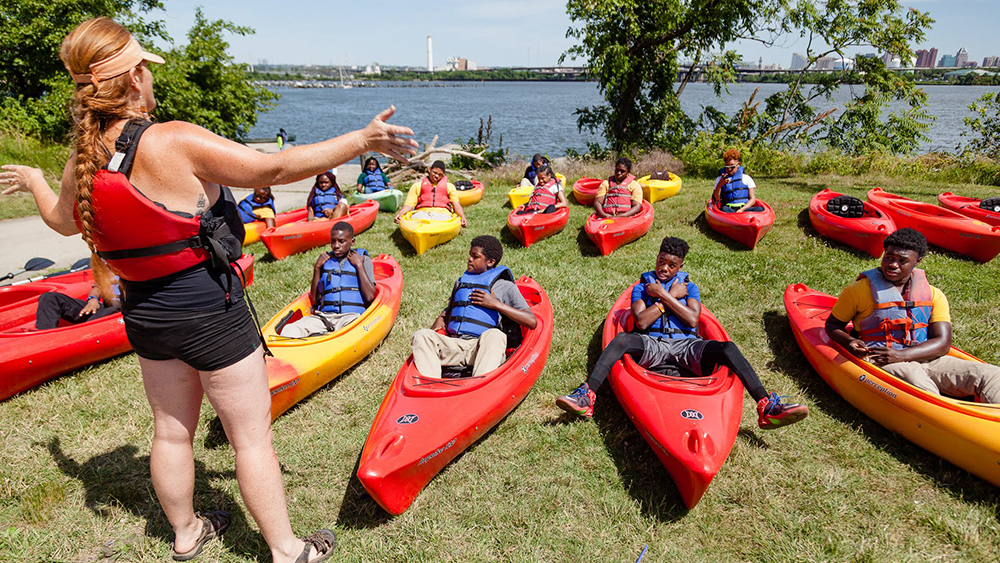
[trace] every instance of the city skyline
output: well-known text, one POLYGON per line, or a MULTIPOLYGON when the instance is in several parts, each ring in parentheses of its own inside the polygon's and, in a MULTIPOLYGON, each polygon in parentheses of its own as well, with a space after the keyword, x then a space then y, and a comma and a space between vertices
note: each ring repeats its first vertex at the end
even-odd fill
MULTIPOLYGON (((206 19, 223 19, 256 29, 257 34, 246 37, 227 35, 231 53, 238 62, 336 66, 370 65, 426 67, 426 36, 433 36, 435 67, 452 57, 463 57, 483 67, 555 66, 560 55, 575 43, 564 35, 570 24, 563 1, 533 2, 526 0, 484 0, 474 3, 444 0, 435 3, 433 12, 422 5, 396 0, 383 0, 379 13, 354 3, 333 6, 313 0, 298 1, 290 11, 289 5, 255 0, 217 0, 203 9, 206 19), (372 29, 384 29, 381 37, 372 29)), ((1000 19, 1000 2, 985 0, 912 0, 903 5, 926 11, 936 20, 924 41, 912 45, 915 50, 937 48, 940 55, 956 53, 965 46, 971 60, 980 64, 985 57, 1000 56, 1000 44, 985 34, 968 34, 969 17, 985 22, 1000 19)), ((755 41, 742 41, 732 45, 745 60, 788 68, 794 52, 803 52, 807 40, 786 36, 770 49, 755 41)), ((195 9, 203 3, 192 0, 165 0, 165 11, 152 15, 165 21, 166 29, 178 45, 186 42, 185 35, 193 23, 195 9)), ((845 54, 849 57, 872 50, 862 47, 845 54)), ((567 59, 565 65, 582 66, 586 62, 567 59)))

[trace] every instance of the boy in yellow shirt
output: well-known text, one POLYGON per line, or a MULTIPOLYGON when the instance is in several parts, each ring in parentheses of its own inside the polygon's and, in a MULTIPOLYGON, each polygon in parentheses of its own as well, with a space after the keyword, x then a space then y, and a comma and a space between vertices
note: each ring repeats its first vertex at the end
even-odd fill
MULTIPOLYGON (((467 225, 465 214, 458 198, 457 190, 445 175, 445 164, 439 160, 432 163, 427 176, 414 183, 409 190, 403 205, 398 211, 394 219, 397 224, 402 216, 413 209, 430 208, 449 208, 459 216, 463 227, 467 225)), ((450 216, 428 211, 426 217, 413 217, 414 219, 425 218, 437 220, 448 220, 450 216)))
POLYGON ((598 189, 593 205, 596 215, 601 218, 608 218, 616 216, 625 217, 635 215, 640 211, 643 198, 642 187, 631 173, 632 163, 628 158, 621 158, 616 161, 614 174, 608 179, 602 182, 598 189))

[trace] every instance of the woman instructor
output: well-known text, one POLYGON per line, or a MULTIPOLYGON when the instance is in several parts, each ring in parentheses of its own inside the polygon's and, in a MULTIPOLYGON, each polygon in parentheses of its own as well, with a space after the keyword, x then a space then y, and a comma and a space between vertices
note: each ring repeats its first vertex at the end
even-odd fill
POLYGON ((110 270, 120 277, 124 289, 123 310, 128 337, 139 358, 145 390, 155 421, 150 460, 152 484, 175 535, 171 553, 176 560, 191 559, 230 523, 226 512, 196 513, 193 506, 194 473, 193 442, 203 394, 207 394, 235 451, 237 479, 243 499, 278 563, 322 561, 331 555, 336 538, 327 529, 299 540, 291 530, 279 466, 272 444, 267 374, 260 343, 239 283, 231 283, 232 238, 241 239, 234 205, 223 185, 254 187, 289 183, 315 175, 372 150, 403 160, 417 148, 410 129, 385 123, 395 108, 380 113, 367 127, 330 140, 264 155, 192 124, 178 121, 149 125, 148 114, 156 105, 148 62, 163 63, 162 58, 145 52, 125 28, 106 17, 83 22, 63 40, 60 56, 76 84, 72 107, 75 148, 63 172, 61 192, 57 195, 47 186, 40 169, 5 164, 0 175, 3 193, 31 192, 46 225, 67 236, 80 232, 92 250, 95 279, 105 285, 110 270))

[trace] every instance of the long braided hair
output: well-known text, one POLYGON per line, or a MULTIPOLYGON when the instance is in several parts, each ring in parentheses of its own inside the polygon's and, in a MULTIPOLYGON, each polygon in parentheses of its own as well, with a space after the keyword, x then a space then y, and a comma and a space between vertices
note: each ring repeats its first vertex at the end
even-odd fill
MULTIPOLYGON (((130 74, 126 73, 100 82, 97 86, 89 83, 76 85, 71 108, 76 159, 74 173, 77 184, 77 213, 80 219, 82 236, 92 252, 91 265, 95 281, 105 298, 111 297, 111 275, 107 266, 98 255, 93 239, 96 212, 92 201, 93 179, 98 170, 110 160, 112 154, 105 142, 105 137, 110 126, 124 119, 143 116, 143 112, 130 107, 130 74)), ((60 56, 65 66, 75 74, 89 74, 91 64, 106 58, 123 48, 131 39, 131 32, 109 18, 101 17, 83 22, 66 37, 61 45, 60 56)))

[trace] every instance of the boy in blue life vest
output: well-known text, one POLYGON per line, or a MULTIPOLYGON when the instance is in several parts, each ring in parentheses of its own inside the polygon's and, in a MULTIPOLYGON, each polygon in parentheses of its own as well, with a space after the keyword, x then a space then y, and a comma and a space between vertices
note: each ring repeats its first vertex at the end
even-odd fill
POLYGON ((696 376, 709 375, 724 366, 738 377, 757 405, 759 428, 771 429, 800 421, 808 415, 808 408, 804 405, 783 403, 776 393, 767 393, 752 367, 733 342, 702 339, 698 333, 699 319, 701 311, 700 290, 681 269, 690 246, 683 239, 667 237, 662 240, 654 271, 643 273, 632 292, 631 312, 635 327, 632 332, 618 334, 601 354, 587 381, 570 394, 557 398, 556 404, 566 412, 592 417, 596 390, 606 379, 613 365, 628 353, 640 366, 652 371, 682 370, 696 376))
POLYGON ((740 152, 734 148, 729 148, 723 155, 724 164, 715 183, 712 200, 719 209, 726 213, 745 212, 761 212, 765 209, 756 203, 755 190, 756 186, 753 180, 740 165, 740 152))
POLYGON ((271 228, 275 227, 275 219, 276 211, 274 199, 272 195, 270 187, 258 187, 250 194, 245 198, 240 201, 237 207, 240 217, 243 223, 250 223, 259 220, 264 221, 267 228, 271 228))
POLYGON ((466 271, 455 283, 448 305, 429 329, 419 329, 411 340, 414 365, 422 376, 433 378, 442 378, 442 366, 473 365, 473 376, 483 375, 501 366, 505 359, 506 348, 517 343, 509 342, 504 328, 515 330, 519 329, 505 323, 505 319, 521 327, 536 328, 536 318, 514 282, 514 277, 508 268, 499 264, 503 251, 500 241, 493 236, 483 235, 474 238, 471 243, 466 271), (438 333, 443 328, 447 334, 438 333))
POLYGON ((537 152, 532 158, 532 162, 526 169, 523 177, 519 185, 523 187, 529 187, 538 185, 537 172, 543 166, 549 166, 549 161, 544 156, 537 152))
POLYGON ((601 183, 596 194, 593 205, 596 215, 601 218, 633 216, 640 212, 643 199, 642 187, 631 173, 632 163, 629 158, 619 158, 616 162, 613 175, 601 183))
POLYGON ((370 157, 365 161, 365 165, 357 180, 357 192, 367 194, 380 192, 387 189, 392 189, 388 178, 382 170, 378 161, 375 157, 370 157))
POLYGON ((353 249, 354 239, 354 228, 347 222, 339 221, 331 228, 331 251, 320 254, 315 263, 311 284, 312 314, 280 328, 279 336, 298 338, 323 334, 340 330, 358 318, 372 302, 376 293, 372 260, 364 249, 353 249))
POLYGON ((948 356, 953 341, 948 300, 939 289, 929 285, 924 271, 915 267, 927 252, 927 240, 918 230, 905 228, 894 232, 883 240, 884 252, 879 267, 863 272, 857 280, 842 291, 825 324, 827 335, 851 353, 876 365, 891 374, 925 391, 960 398, 973 396, 984 403, 1000 403, 1000 367, 948 356), (852 321, 857 337, 847 332, 846 325, 852 321))

